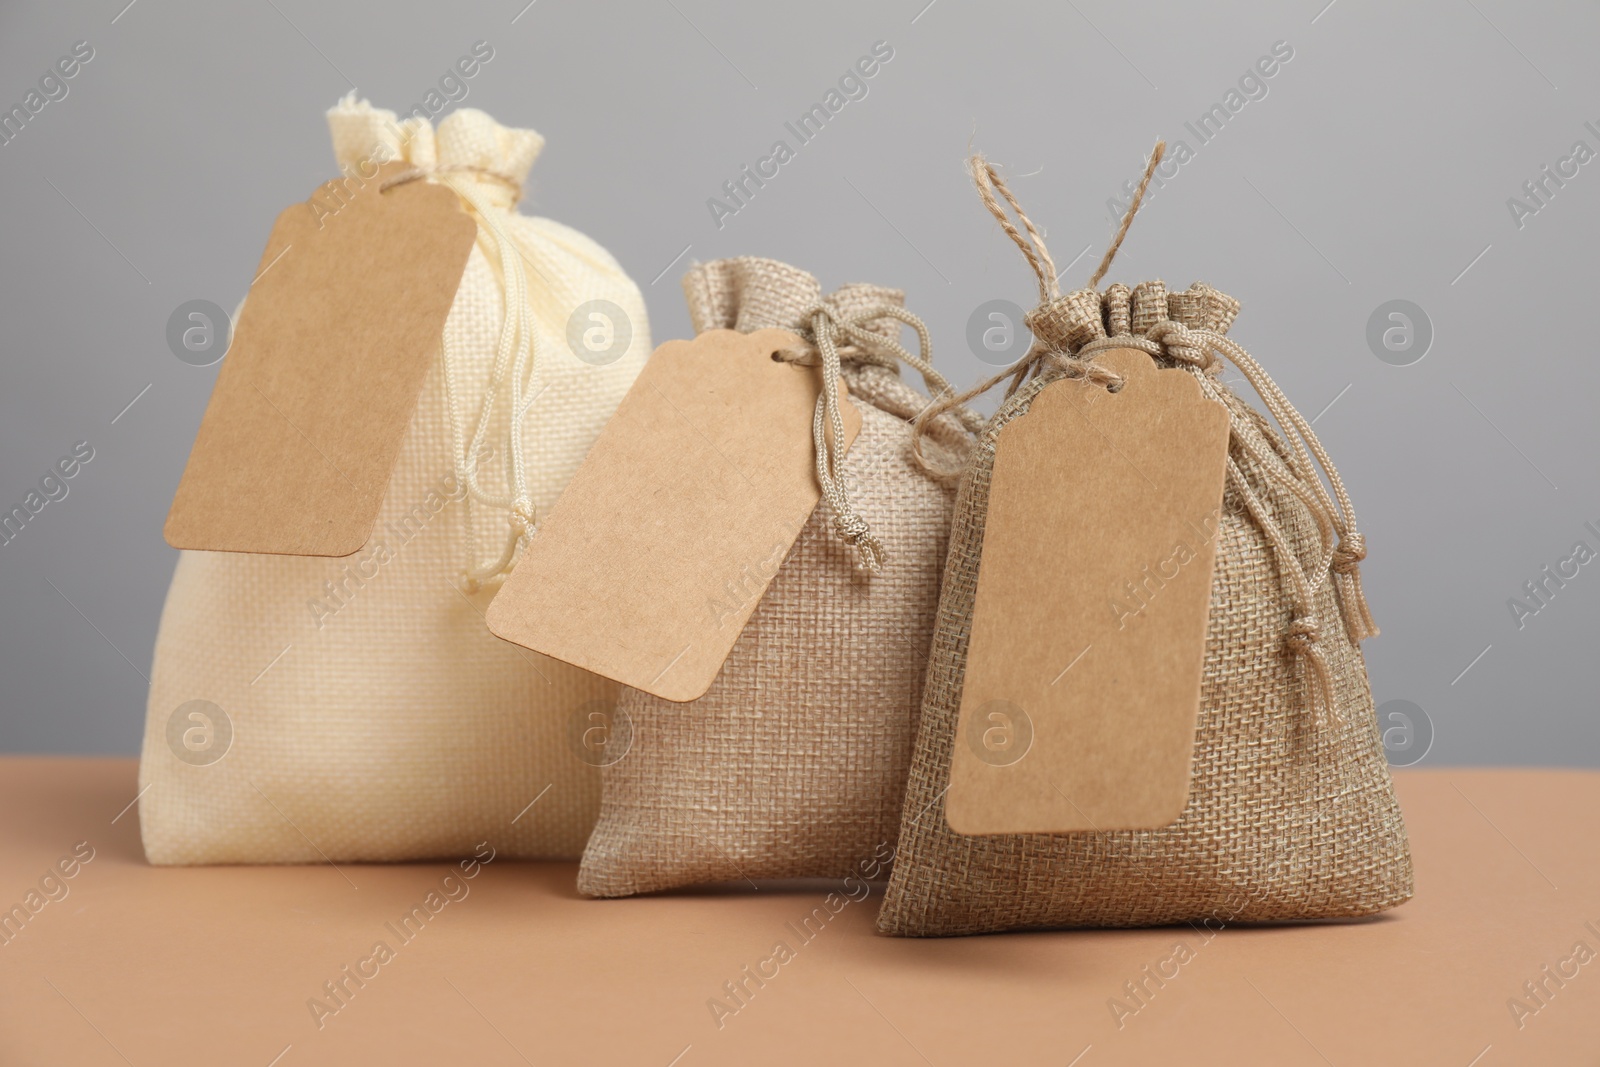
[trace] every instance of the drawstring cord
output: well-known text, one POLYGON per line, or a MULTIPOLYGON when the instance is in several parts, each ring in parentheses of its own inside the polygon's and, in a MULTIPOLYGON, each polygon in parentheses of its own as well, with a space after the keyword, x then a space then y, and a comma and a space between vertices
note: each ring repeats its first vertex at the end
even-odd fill
MULTIPOLYGON (((851 502, 843 465, 845 431, 838 392, 844 357, 854 363, 894 369, 901 361, 919 371, 934 398, 953 396, 954 388, 931 364, 931 336, 923 320, 901 307, 884 304, 847 317, 823 302, 809 309, 801 320, 809 322, 806 339, 816 348, 815 360, 809 352, 781 352, 778 357, 784 361, 820 367, 820 392, 812 425, 818 482, 834 514, 834 527, 841 539, 856 549, 861 567, 872 575, 880 572, 888 557, 883 546, 851 502), (865 322, 887 318, 910 326, 918 335, 919 354, 914 355, 892 338, 865 328, 865 322)), ((923 451, 921 434, 913 436, 913 453, 920 466, 936 477, 947 480, 959 472, 935 467, 923 451)), ((953 414, 970 433, 981 429, 981 420, 963 406, 953 408, 953 414)))
POLYGON ((458 346, 454 343, 448 321, 442 337, 442 359, 453 440, 456 483, 464 488, 463 513, 471 556, 463 585, 470 594, 507 574, 518 551, 535 528, 537 517, 528 489, 523 429, 533 397, 527 396, 537 375, 539 348, 528 300, 528 283, 517 242, 500 219, 506 211, 483 196, 466 175, 491 178, 509 186, 520 197, 520 187, 502 174, 476 167, 453 167, 413 168, 390 177, 379 189, 383 191, 412 180, 433 178, 452 189, 475 214, 481 236, 486 234, 493 240, 504 290, 505 315, 490 375, 470 444, 466 440, 461 413, 463 391, 458 346), (507 444, 507 494, 492 494, 481 484, 478 467, 486 448, 499 397, 509 391, 509 440, 507 444), (472 514, 472 501, 507 511, 510 530, 497 559, 482 564, 472 514))

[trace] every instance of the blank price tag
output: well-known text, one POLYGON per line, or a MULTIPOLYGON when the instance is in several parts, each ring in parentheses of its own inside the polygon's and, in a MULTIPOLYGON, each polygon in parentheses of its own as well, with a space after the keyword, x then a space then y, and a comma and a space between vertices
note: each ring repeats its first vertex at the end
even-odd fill
POLYGON ((475 238, 477 225, 463 209, 455 191, 417 179, 379 192, 382 179, 404 165, 393 165, 358 186, 355 179, 324 186, 311 201, 288 208, 277 219, 165 524, 165 539, 176 548, 324 556, 347 556, 367 543, 475 238))
MULTIPOLYGON (((489 629, 502 638, 668 700, 687 701, 704 695, 820 499, 811 429, 820 385, 816 368, 774 360, 774 353, 803 343, 788 331, 768 329, 748 334, 714 329, 690 341, 671 341, 658 348, 487 610, 489 629)), ((847 448, 860 428, 860 417, 840 382, 847 448)))
POLYGON ((1186 370, 1158 369, 1147 353, 1116 348, 1097 361, 1127 378, 1119 393, 1079 380, 1063 379, 1043 388, 1024 414, 999 431, 947 805, 948 826, 962 834, 1046 833, 1162 827, 1176 821, 1185 806, 1204 662, 1208 612, 1229 438, 1229 415, 1186 370))

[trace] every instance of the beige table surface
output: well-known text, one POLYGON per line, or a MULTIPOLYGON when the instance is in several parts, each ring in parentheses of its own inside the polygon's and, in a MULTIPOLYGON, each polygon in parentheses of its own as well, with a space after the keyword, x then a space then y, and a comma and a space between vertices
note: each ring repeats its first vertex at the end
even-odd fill
POLYGON ((884 939, 871 930, 878 897, 848 905, 807 944, 792 933, 828 891, 819 885, 588 902, 575 894, 575 865, 492 862, 405 944, 387 927, 439 886, 450 865, 150 868, 139 850, 133 761, 0 758, 0 909, 17 904, 81 841, 94 857, 75 870, 0 948, 0 1065, 297 1066, 316 1064, 634 1064, 657 1067, 721 1064, 1121 1064, 1422 1065, 1600 1065, 1600 954, 1600 913, 1600 772, 1450 769, 1397 774, 1417 868, 1417 898, 1375 922, 1297 927, 1035 933, 920 941, 884 939), (766 957, 778 939, 795 946, 794 958, 718 1023, 707 1003, 766 957), (394 954, 334 1012, 314 1016, 309 1004, 382 939, 394 954), (1119 1024, 1109 1005, 1182 944, 1188 962, 1119 1024), (1529 999, 1530 980, 1551 991, 1529 999))

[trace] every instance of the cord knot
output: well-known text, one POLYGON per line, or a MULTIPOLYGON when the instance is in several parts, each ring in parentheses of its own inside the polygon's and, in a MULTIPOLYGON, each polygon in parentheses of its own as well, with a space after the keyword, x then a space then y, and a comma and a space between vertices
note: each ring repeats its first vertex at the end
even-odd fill
POLYGON ((887 557, 881 543, 871 532, 869 524, 858 514, 852 511, 835 517, 834 526, 840 538, 857 550, 863 568, 873 574, 879 573, 887 557))
POLYGON ((1338 707, 1332 670, 1325 653, 1318 643, 1320 636, 1320 625, 1315 615, 1307 610, 1298 610, 1289 626, 1286 641, 1290 649, 1299 659, 1305 674, 1308 700, 1318 718, 1330 717, 1343 723, 1344 719, 1338 707))
POLYGON ((1202 331, 1195 331, 1179 321, 1167 319, 1153 325, 1147 331, 1145 336, 1161 345, 1163 354, 1177 362, 1196 367, 1206 374, 1216 375, 1222 368, 1222 362, 1205 338, 1202 331))
POLYGON ((1355 531, 1349 531, 1340 538, 1333 551, 1331 568, 1335 573, 1343 575, 1355 573, 1359 563, 1367 557, 1366 545, 1363 535, 1355 531))
POLYGON ((860 515, 853 513, 836 517, 835 526, 841 537, 854 545, 870 534, 870 526, 860 515))
POLYGON ((1290 623, 1286 639, 1292 651, 1303 655, 1309 653, 1320 638, 1320 626, 1315 614, 1307 612, 1295 616, 1290 623))

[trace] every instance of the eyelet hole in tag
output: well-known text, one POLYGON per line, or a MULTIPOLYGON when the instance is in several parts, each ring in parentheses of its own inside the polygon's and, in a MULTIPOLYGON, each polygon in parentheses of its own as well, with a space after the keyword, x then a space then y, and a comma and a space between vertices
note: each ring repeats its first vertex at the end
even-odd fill
POLYGON ((274 226, 166 521, 165 539, 176 548, 321 556, 347 556, 367 544, 476 237, 477 226, 453 190, 424 180, 406 181, 383 190, 384 181, 411 168, 390 163, 369 179, 355 176, 321 187, 311 199, 282 211, 274 226))
MULTIPOLYGON (((717 329, 658 347, 488 609, 488 627, 502 638, 668 700, 690 701, 705 694, 821 497, 812 433, 820 382, 816 368, 781 359, 782 352, 802 347, 802 339, 786 330, 765 329, 749 334, 717 329)), ((847 450, 862 422, 839 382, 847 450)))
POLYGON ((1160 367, 1138 349, 1112 349, 1095 360, 1125 381, 1116 392, 1083 379, 1061 379, 1041 389, 1026 411, 999 430, 945 813, 950 829, 963 834, 1051 833, 1154 828, 1174 823, 1186 803, 1204 663, 1210 596, 1229 441, 1228 413, 1187 370, 1160 367))

